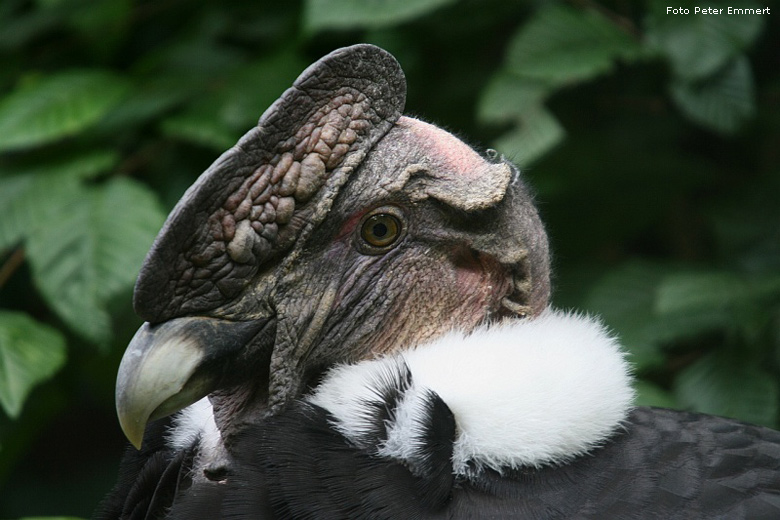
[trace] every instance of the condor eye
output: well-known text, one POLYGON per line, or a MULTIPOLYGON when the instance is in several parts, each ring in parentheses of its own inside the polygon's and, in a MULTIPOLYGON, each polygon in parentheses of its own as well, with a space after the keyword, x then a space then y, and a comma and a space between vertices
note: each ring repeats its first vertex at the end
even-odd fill
POLYGON ((362 238, 369 244, 375 247, 385 247, 391 245, 398 237, 400 233, 401 227, 400 221, 394 216, 389 214, 376 214, 368 218, 363 224, 361 231, 362 238))
POLYGON ((391 248, 399 239, 403 233, 403 216, 399 209, 395 207, 385 207, 375 210, 364 218, 360 226, 359 244, 358 245, 361 252, 369 254, 378 254, 383 253, 391 248))

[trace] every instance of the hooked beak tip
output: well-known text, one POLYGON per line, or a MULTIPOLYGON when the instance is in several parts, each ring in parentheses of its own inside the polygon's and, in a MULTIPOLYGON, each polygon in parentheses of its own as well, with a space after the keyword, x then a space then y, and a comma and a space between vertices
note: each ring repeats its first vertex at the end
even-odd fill
POLYGON ((129 441, 137 450, 141 449, 147 420, 128 420, 127 415, 123 414, 118 408, 118 415, 121 428, 125 436, 129 441))
POLYGON ((256 335, 266 326, 267 321, 259 320, 239 322, 207 317, 179 317, 154 325, 146 323, 138 330, 125 351, 118 371, 116 389, 116 407, 121 427, 126 436, 135 447, 140 449, 147 423, 174 413, 197 401, 210 393, 216 388, 236 353, 251 343, 256 335))
POLYGON ((137 449, 141 447, 146 426, 149 421, 174 412, 189 404, 196 396, 192 392, 201 388, 184 389, 197 385, 190 384, 194 374, 204 358, 203 350, 198 341, 184 333, 175 323, 167 322, 161 326, 152 326, 146 323, 139 329, 129 344, 120 364, 117 379, 115 402, 120 425, 126 437, 137 449))

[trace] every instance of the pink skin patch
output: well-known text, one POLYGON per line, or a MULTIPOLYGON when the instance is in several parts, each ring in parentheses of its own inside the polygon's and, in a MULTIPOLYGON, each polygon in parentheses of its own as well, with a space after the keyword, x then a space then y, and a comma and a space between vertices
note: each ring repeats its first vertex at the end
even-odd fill
POLYGON ((402 116, 396 124, 400 127, 404 128, 414 135, 416 143, 425 153, 430 162, 437 167, 437 171, 451 172, 468 177, 475 177, 481 172, 485 170, 485 160, 470 147, 451 134, 435 126, 413 118, 402 116))
POLYGON ((335 236, 335 241, 339 241, 348 235, 353 233, 357 225, 366 212, 364 211, 355 212, 348 217, 341 227, 336 237, 335 236))
POLYGON ((451 253, 454 264, 456 279, 456 290, 467 308, 472 308, 479 313, 476 317, 478 321, 485 317, 482 313, 490 313, 498 310, 502 299, 512 291, 511 277, 500 263, 491 256, 478 253, 464 247, 451 253))

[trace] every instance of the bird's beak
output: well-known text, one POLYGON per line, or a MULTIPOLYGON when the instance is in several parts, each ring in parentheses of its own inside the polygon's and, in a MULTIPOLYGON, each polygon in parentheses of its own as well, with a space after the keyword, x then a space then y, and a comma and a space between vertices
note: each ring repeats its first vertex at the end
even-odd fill
POLYGON ((235 353, 250 344, 267 322, 261 321, 250 321, 242 322, 206 317, 181 317, 154 325, 146 323, 135 334, 124 355, 119 368, 116 390, 116 407, 121 427, 126 436, 135 447, 140 449, 146 425, 149 421, 169 415, 201 399, 220 385, 227 362, 235 357, 235 353))

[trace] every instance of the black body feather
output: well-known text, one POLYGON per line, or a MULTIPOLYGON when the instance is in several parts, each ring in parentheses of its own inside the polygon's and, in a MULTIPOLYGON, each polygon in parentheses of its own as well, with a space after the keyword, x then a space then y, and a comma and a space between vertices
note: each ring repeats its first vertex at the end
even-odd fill
POLYGON ((375 450, 356 447, 332 427, 327 411, 301 401, 289 410, 241 433, 234 449, 236 465, 224 481, 201 483, 186 489, 186 455, 168 456, 165 469, 161 464, 161 450, 148 455, 145 464, 133 463, 113 494, 113 512, 124 510, 122 515, 108 514, 97 518, 149 519, 232 518, 305 519, 486 518, 559 519, 577 518, 610 519, 780 519, 780 432, 723 418, 656 408, 638 408, 632 412, 624 429, 597 450, 566 465, 498 472, 486 470, 469 477, 454 477, 449 462, 455 425, 451 412, 437 396, 430 395, 430 420, 423 426, 427 445, 420 451, 428 455, 427 471, 416 476, 404 463, 376 456, 375 450), (179 493, 169 514, 164 515, 161 506, 170 500, 176 485, 179 493), (137 483, 160 477, 156 486, 137 483), (143 504, 153 504, 145 516, 139 510, 143 504), (117 507, 123 498, 131 505, 117 507))

